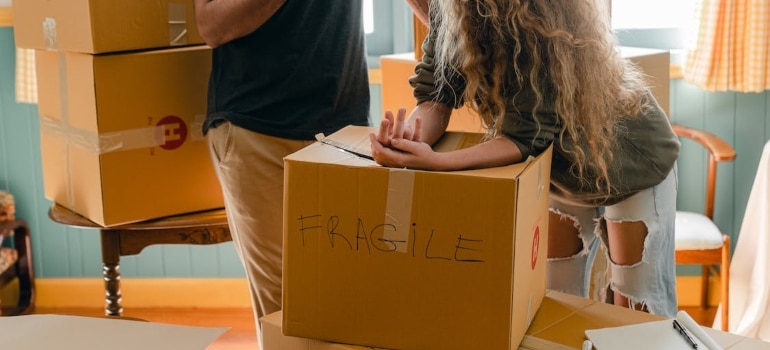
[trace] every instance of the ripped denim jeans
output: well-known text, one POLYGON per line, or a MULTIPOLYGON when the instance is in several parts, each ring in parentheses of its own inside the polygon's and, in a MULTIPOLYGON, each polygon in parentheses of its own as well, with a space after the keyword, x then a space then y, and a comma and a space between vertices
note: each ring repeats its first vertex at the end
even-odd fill
POLYGON ((611 295, 618 294, 625 296, 630 302, 645 306, 650 313, 670 317, 675 317, 677 310, 676 287, 676 271, 674 259, 674 224, 676 209, 677 180, 675 168, 664 181, 617 204, 601 208, 576 206, 559 201, 552 197, 550 204, 551 212, 561 215, 562 219, 573 220, 582 240, 583 249, 574 256, 549 259, 547 265, 547 288, 554 290, 587 298, 592 281, 604 284, 593 286, 600 291, 592 294, 606 302, 612 302, 611 295), (609 257, 607 226, 605 220, 611 222, 643 222, 647 228, 641 261, 630 265, 617 265, 609 257), (605 271, 596 271, 592 268, 596 255, 602 251, 609 266, 605 271), (613 293, 607 293, 608 288, 613 293))

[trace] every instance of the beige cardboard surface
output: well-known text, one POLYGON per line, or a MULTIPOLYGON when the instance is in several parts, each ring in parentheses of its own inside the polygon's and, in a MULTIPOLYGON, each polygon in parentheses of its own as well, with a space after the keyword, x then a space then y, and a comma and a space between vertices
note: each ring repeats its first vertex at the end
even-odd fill
POLYGON ((104 226, 109 226, 177 214, 223 207, 223 199, 201 131, 201 119, 205 115, 208 75, 210 64, 210 49, 206 46, 189 47, 119 54, 99 55, 57 52, 41 50, 36 51, 41 125, 41 145, 45 193, 46 197, 104 226))
MULTIPOLYGON (((283 331, 286 335, 386 348, 427 349, 511 348, 518 345, 544 294, 550 149, 541 156, 525 163, 498 168, 451 172, 432 172, 387 168, 319 142, 285 158, 285 198, 283 331)), ((357 132, 359 140, 367 139, 370 128, 349 126, 340 133, 347 139, 357 132)), ((464 136, 478 142, 478 134, 453 133, 446 139, 455 145, 465 145, 464 136)))
POLYGON ((120 1, 96 0, 25 0, 13 2, 14 32, 16 45, 21 48, 40 49, 89 53, 102 53, 197 44, 203 43, 196 26, 193 0, 142 0, 120 1))
POLYGON ((670 112, 670 72, 671 60, 669 50, 643 48, 623 47, 619 47, 621 56, 627 58, 638 66, 646 76, 647 82, 653 95, 661 107, 668 115, 670 112))
POLYGON ((263 342, 264 350, 371 350, 375 348, 346 344, 334 343, 313 339, 285 336, 282 333, 282 312, 280 311, 264 316, 260 320, 261 328, 263 336, 263 342))
POLYGON ((184 326, 101 317, 91 317, 45 314, 8 317, 0 317, 0 331, 3 349, 32 350, 46 350, 50 349, 65 350, 99 349, 128 350, 204 349, 228 329, 184 326))

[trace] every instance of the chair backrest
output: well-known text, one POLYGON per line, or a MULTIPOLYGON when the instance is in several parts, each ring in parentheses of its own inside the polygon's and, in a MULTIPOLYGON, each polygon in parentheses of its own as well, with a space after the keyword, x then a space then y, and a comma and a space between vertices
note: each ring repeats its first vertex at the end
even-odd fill
POLYGON ((732 161, 736 158, 736 153, 733 147, 715 134, 702 130, 675 124, 672 126, 674 131, 678 136, 690 139, 698 143, 706 149, 708 153, 706 181, 706 193, 704 215, 713 220, 714 209, 717 166, 717 162, 732 161))

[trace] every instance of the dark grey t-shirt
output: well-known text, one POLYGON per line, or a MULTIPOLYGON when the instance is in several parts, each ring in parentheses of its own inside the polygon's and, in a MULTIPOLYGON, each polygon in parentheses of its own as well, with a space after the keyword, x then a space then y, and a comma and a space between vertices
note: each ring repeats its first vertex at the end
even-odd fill
POLYGON ((370 96, 360 1, 342 0, 287 0, 285 4, 262 26, 247 36, 234 40, 214 49, 209 87, 207 116, 203 126, 203 132, 223 121, 228 121, 240 127, 264 134, 291 139, 312 140, 317 133, 329 134, 347 125, 369 125, 370 96))

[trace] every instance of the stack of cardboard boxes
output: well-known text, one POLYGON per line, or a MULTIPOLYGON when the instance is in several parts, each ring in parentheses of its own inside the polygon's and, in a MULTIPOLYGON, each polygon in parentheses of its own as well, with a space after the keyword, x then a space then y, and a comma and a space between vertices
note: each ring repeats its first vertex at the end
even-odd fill
MULTIPOLYGON (((548 222, 548 191, 551 151, 519 164, 496 168, 453 172, 432 172, 386 168, 353 153, 368 154, 368 128, 351 126, 285 158, 284 291, 281 332, 265 333, 266 350, 284 348, 275 341, 289 337, 394 349, 517 349, 544 296, 548 222)), ((222 199, 200 131, 200 120, 205 113, 210 51, 195 32, 193 0, 143 0, 121 1, 77 0, 27 0, 13 2, 17 46, 36 49, 45 196, 104 226, 222 206, 222 199)), ((436 146, 439 151, 463 148, 481 141, 478 132, 451 132, 436 146)))
POLYGON ((25 0, 13 2, 15 39, 17 47, 35 49, 45 194, 47 198, 103 226, 111 226, 166 216, 223 207, 222 195, 201 132, 201 120, 205 116, 208 76, 210 71, 211 51, 198 34, 194 19, 193 0, 142 0, 120 1, 76 0, 25 0))

